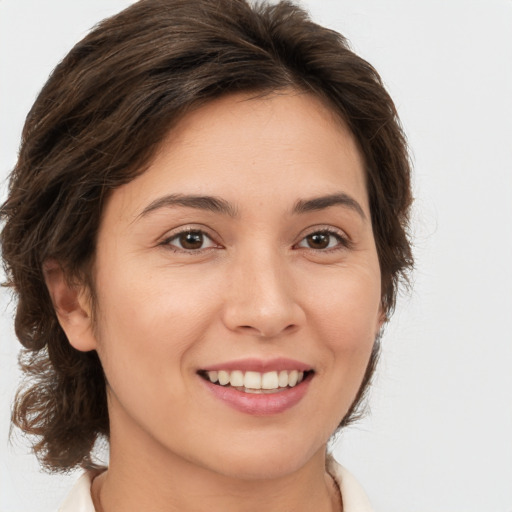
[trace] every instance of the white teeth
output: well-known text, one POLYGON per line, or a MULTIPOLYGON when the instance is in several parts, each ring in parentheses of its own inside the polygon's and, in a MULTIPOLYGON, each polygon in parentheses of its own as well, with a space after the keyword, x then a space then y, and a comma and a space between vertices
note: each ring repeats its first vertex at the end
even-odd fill
POLYGON ((264 389, 275 389, 279 387, 279 380, 278 375, 276 371, 272 372, 270 372, 263 374, 261 381, 261 388, 264 389))
POLYGON ((218 375, 219 384, 223 385, 227 385, 230 381, 230 376, 229 372, 225 371, 220 371, 219 370, 218 375))
POLYGON ((231 372, 230 381, 230 385, 234 387, 239 387, 244 386, 244 375, 242 371, 240 371, 236 370, 236 371, 231 372))
POLYGON ((288 385, 288 371, 284 370, 281 370, 279 374, 278 381, 279 387, 287 387, 288 385))
POLYGON ((205 374, 212 383, 218 383, 223 386, 230 385, 237 388, 245 388, 246 392, 262 392, 260 390, 279 390, 279 388, 293 387, 303 381, 305 372, 296 370, 287 371, 283 370, 279 372, 274 371, 263 373, 251 371, 244 372, 240 370, 229 371, 221 370, 219 371, 209 371, 205 374))
POLYGON ((261 389, 262 374, 257 372, 255 372, 249 371, 245 373, 244 380, 244 384, 243 384, 245 388, 256 389, 261 389))

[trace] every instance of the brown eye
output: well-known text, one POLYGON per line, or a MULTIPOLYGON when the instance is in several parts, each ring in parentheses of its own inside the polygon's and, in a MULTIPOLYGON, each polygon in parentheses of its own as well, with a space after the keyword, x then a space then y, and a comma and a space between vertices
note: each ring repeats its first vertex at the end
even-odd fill
POLYGON ((177 250, 186 251, 197 251, 208 248, 215 247, 215 244, 210 237, 200 230, 188 230, 177 234, 164 242, 168 245, 177 250))
POLYGON ((203 234, 200 232, 188 232, 186 233, 182 233, 179 237, 179 241, 182 248, 190 250, 199 249, 203 246, 203 234))
POLYGON ((328 248, 331 236, 325 233, 315 233, 306 237, 307 243, 310 248, 317 249, 323 249, 328 248))
POLYGON ((348 244, 344 238, 337 233, 329 231, 319 231, 307 235, 297 246, 317 250, 332 249, 346 247, 348 244))

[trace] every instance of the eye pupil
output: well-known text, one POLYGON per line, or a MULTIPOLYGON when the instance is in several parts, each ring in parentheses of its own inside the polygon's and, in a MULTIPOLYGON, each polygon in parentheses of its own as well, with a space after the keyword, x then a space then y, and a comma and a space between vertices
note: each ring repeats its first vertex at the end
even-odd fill
POLYGON ((323 233, 315 233, 308 236, 307 239, 309 247, 316 249, 322 249, 328 247, 330 240, 330 235, 323 233))
POLYGON ((190 232, 184 233, 179 236, 179 240, 181 245, 184 249, 199 249, 203 244, 203 233, 196 231, 192 231, 190 232))

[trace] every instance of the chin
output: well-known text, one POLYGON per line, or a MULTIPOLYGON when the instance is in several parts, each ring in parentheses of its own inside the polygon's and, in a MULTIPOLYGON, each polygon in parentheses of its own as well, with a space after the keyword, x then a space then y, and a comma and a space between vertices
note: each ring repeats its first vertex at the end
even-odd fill
POLYGON ((305 450, 303 441, 297 443, 285 442, 281 436, 278 442, 265 442, 261 439, 255 439, 252 443, 242 446, 234 444, 219 455, 219 451, 215 457, 215 470, 211 465, 210 468, 227 477, 245 480, 273 480, 283 478, 297 471, 315 457, 325 455, 326 443, 316 448, 312 446, 305 450))

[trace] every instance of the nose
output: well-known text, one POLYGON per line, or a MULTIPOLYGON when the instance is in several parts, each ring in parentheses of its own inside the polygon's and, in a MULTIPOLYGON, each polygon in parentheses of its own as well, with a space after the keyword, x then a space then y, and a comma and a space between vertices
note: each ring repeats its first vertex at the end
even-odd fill
POLYGON ((271 338, 296 331, 304 323, 305 315, 304 311, 297 300, 297 284, 294 280, 292 273, 285 262, 281 261, 278 255, 269 254, 265 256, 254 254, 250 256, 240 256, 239 261, 230 266, 226 283, 226 292, 223 310, 223 321, 227 328, 236 332, 263 338, 271 338))

